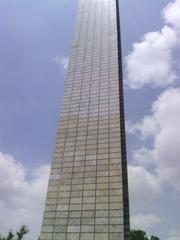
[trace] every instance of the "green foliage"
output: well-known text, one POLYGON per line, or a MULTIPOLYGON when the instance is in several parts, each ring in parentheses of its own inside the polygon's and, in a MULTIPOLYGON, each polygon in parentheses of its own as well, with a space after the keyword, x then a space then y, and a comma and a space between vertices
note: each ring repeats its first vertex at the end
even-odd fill
POLYGON ((5 238, 0 235, 0 240, 5 240, 5 238))
POLYGON ((24 236, 25 235, 29 232, 29 228, 28 230, 27 226, 24 225, 20 227, 19 231, 16 232, 17 238, 17 240, 22 240, 24 236))
POLYGON ((10 230, 6 238, 6 240, 12 240, 14 236, 13 232, 10 230))
POLYGON ((0 240, 22 240, 24 237, 29 231, 28 227, 24 225, 22 225, 16 233, 15 235, 11 230, 10 230, 7 236, 4 236, 6 237, 0 235, 0 240))
POLYGON ((159 238, 155 236, 151 236, 150 240, 161 240, 159 238))
POLYGON ((149 240, 148 237, 147 237, 145 232, 141 230, 132 230, 130 233, 130 240, 149 240))
POLYGON ((161 240, 159 238, 155 236, 151 236, 151 238, 149 239, 146 234, 147 233, 141 230, 131 230, 130 235, 130 240, 161 240))

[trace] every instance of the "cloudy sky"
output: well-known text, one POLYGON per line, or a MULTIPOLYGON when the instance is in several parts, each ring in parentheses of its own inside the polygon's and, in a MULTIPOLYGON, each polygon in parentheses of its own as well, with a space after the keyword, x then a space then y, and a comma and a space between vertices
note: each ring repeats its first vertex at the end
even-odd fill
MULTIPOLYGON (((32 230, 27 239, 37 239, 40 228, 51 159, 62 97, 68 55, 72 36, 77 0, 0 0, 0 232, 5 233, 11 228, 16 229, 24 222, 32 230)), ((145 230, 150 234, 158 235, 163 240, 180 240, 180 234, 180 143, 180 5, 180 0, 160 0, 156 1, 142 0, 120 0, 123 57, 126 118, 130 195, 131 224, 132 228, 140 228, 145 230)))

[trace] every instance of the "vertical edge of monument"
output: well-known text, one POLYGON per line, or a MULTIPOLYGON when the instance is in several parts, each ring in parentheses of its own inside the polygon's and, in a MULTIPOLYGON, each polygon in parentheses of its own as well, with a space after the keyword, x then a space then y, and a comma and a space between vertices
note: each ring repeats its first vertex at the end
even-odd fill
POLYGON ((123 80, 122 61, 121 39, 121 32, 120 19, 119 0, 116 0, 117 22, 118 43, 118 54, 119 74, 119 90, 120 110, 120 118, 121 126, 120 124, 121 134, 121 141, 122 161, 122 177, 123 185, 122 183, 123 188, 123 192, 124 218, 124 239, 127 240, 129 239, 130 228, 129 213, 129 202, 128 183, 128 179, 127 162, 126 143, 125 123, 125 119, 124 102, 123 80))

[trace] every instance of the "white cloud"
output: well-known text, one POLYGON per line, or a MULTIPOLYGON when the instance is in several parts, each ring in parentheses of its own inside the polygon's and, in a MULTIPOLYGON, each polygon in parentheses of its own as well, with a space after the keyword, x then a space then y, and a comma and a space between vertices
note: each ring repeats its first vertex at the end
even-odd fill
POLYGON ((53 61, 60 67, 64 70, 66 70, 68 67, 68 61, 69 61, 68 57, 61 57, 57 55, 53 55, 55 56, 52 56, 53 61))
POLYGON ((163 11, 163 15, 166 23, 171 24, 178 32, 180 29, 180 0, 175 0, 177 1, 174 1, 168 4, 163 11))
POLYGON ((168 237, 166 240, 179 240, 180 238, 180 226, 179 228, 172 230, 169 232, 168 237))
POLYGON ((131 228, 134 229, 142 229, 146 231, 150 228, 154 226, 155 225, 159 224, 161 221, 159 217, 154 214, 143 214, 139 213, 135 215, 132 215, 131 218, 131 228))
POLYGON ((177 77, 175 72, 173 69, 173 65, 172 50, 177 44, 177 39, 175 31, 169 27, 165 25, 160 32, 149 32, 143 37, 141 42, 133 44, 133 51, 125 58, 126 70, 126 76, 127 80, 126 81, 127 85, 133 89, 137 89, 142 87, 146 85, 158 86, 162 87, 174 83, 177 77))
POLYGON ((66 57, 62 57, 61 60, 61 66, 66 70, 68 67, 68 62, 70 60, 66 57))
POLYGON ((17 229, 23 224, 28 225, 31 231, 27 236, 27 239, 37 239, 40 231, 42 216, 44 205, 45 195, 47 190, 47 186, 49 171, 49 165, 42 165, 32 170, 30 179, 27 181, 27 170, 15 159, 11 156, 6 154, 0 153, 0 211, 1 215, 0 220, 0 232, 5 235, 9 229, 17 229))
POLYGON ((152 151, 150 151, 150 150, 143 146, 140 149, 133 151, 133 159, 137 165, 142 166, 145 168, 150 168, 154 167, 155 164, 152 151))
POLYGON ((146 34, 142 37, 141 41, 133 44, 133 49, 127 57, 126 55, 125 62, 126 82, 129 87, 133 89, 137 89, 141 88, 146 85, 158 87, 164 87, 173 84, 177 78, 177 75, 174 69, 179 63, 175 61, 175 59, 173 56, 174 51, 180 46, 179 42, 180 32, 180 0, 177 0, 170 3, 164 8, 162 13, 164 18, 165 24, 161 30, 154 32, 150 32, 146 34))
POLYGON ((150 173, 144 168, 140 166, 128 166, 129 184, 129 189, 131 205, 132 209, 136 209, 137 204, 138 205, 142 205, 142 203, 148 204, 146 203, 149 202, 155 199, 159 194, 161 190, 161 186, 159 180, 155 175, 150 173))
POLYGON ((157 125, 154 121, 154 119, 149 116, 148 117, 144 117, 143 121, 143 125, 142 122, 138 122, 134 124, 133 124, 129 122, 129 128, 128 133, 132 134, 137 133, 139 134, 139 136, 142 140, 146 139, 149 135, 153 135, 158 131, 158 127, 157 125))
POLYGON ((179 158, 180 154, 180 118, 180 88, 170 88, 163 92, 159 97, 153 104, 152 109, 152 113, 150 116, 146 116, 143 120, 139 122, 134 126, 138 126, 136 130, 138 131, 141 136, 146 136, 147 139, 149 136, 153 137, 153 149, 146 149, 144 152, 139 150, 141 154, 138 155, 139 152, 135 153, 138 156, 136 160, 140 159, 141 163, 144 156, 144 161, 146 161, 147 154, 151 157, 151 161, 155 163, 156 167, 156 171, 160 179, 169 183, 178 191, 180 191, 180 177, 179 173, 180 167, 180 162, 179 158), (148 117, 155 127, 151 129, 153 131, 150 131, 148 121, 147 122, 148 117), (156 131, 153 130, 156 129, 156 131))

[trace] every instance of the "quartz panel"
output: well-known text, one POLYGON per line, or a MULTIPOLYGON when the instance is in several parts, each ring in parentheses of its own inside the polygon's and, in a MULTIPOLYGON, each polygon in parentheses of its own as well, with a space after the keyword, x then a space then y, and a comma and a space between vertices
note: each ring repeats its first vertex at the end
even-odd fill
POLYGON ((122 144, 123 139, 121 135, 123 118, 123 114, 122 107, 123 105, 121 93, 119 86, 122 77, 120 72, 119 53, 117 2, 116 0, 79 0, 76 23, 65 84, 63 103, 61 107, 61 117, 59 122, 51 169, 42 228, 40 240, 127 240, 124 225, 124 194, 123 189, 128 187, 123 185, 124 178, 125 179, 123 167, 124 155, 122 144))

